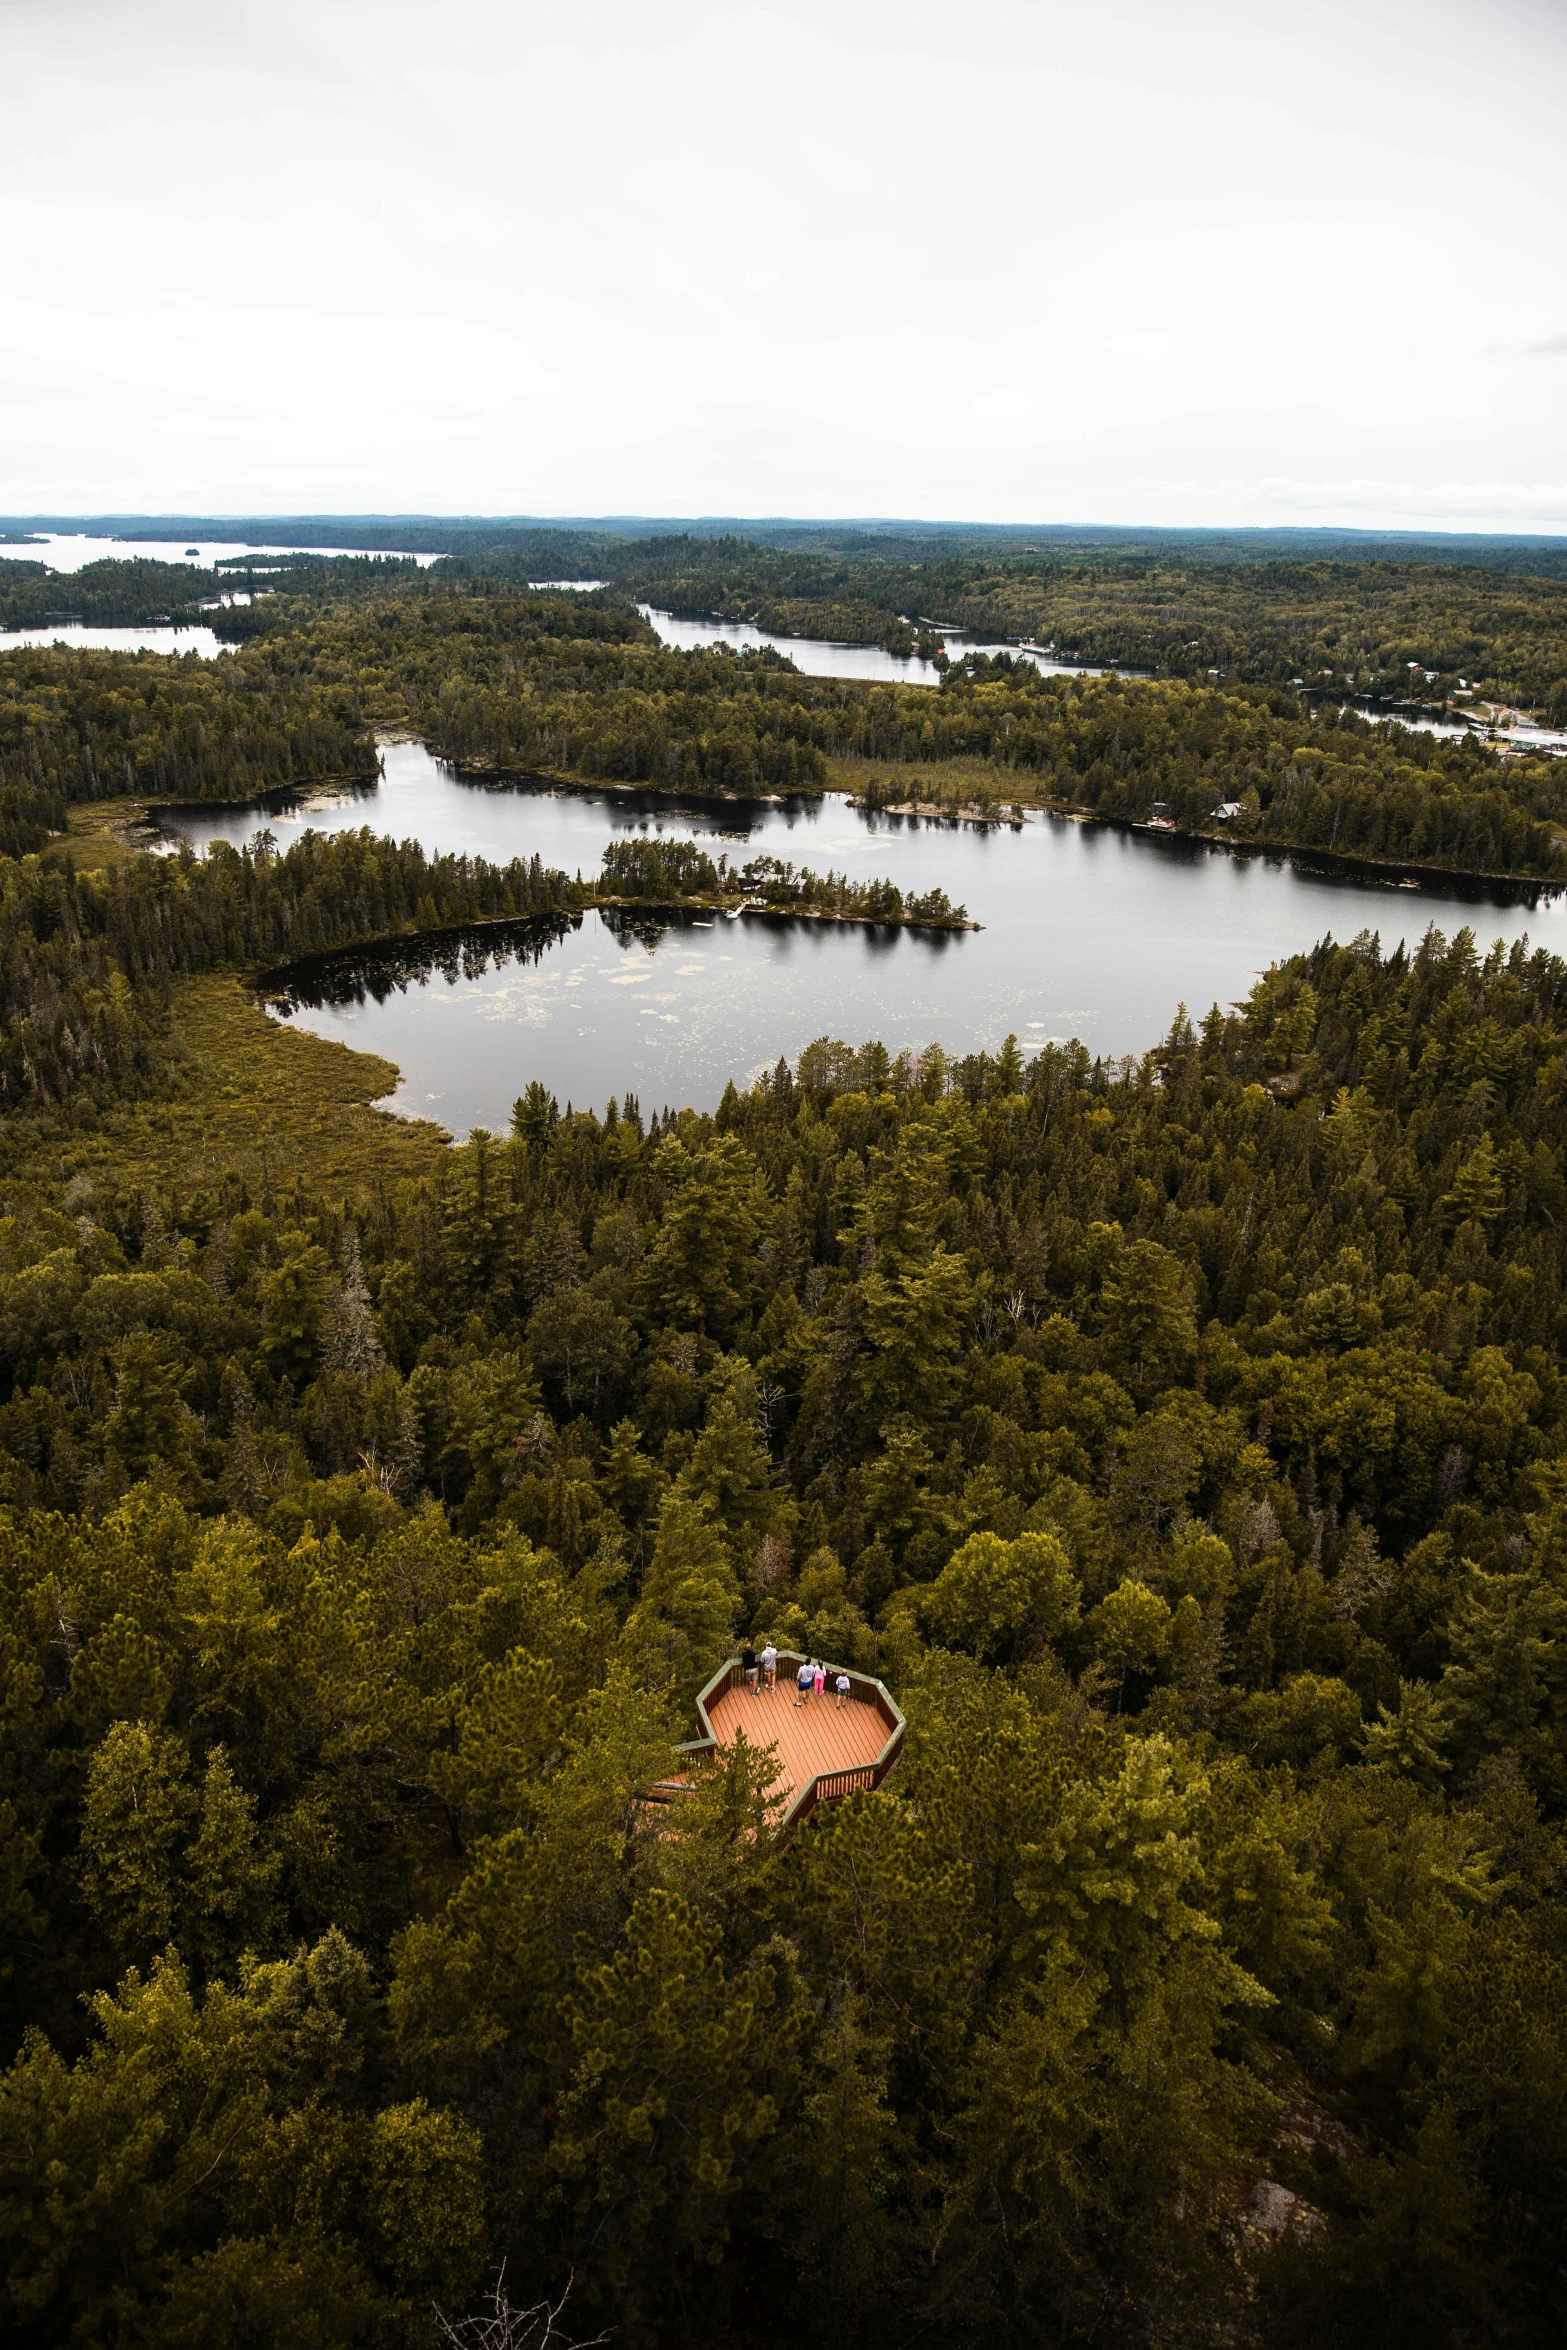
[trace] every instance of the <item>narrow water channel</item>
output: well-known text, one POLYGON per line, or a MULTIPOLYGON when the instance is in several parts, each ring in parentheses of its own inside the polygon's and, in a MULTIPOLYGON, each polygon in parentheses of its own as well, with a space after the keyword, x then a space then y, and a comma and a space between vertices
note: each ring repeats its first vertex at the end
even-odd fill
MULTIPOLYGON (((739 652, 768 646, 789 656, 803 675, 860 679, 888 683, 938 685, 942 672, 934 661, 891 653, 881 647, 783 636, 748 623, 679 616, 645 603, 637 607, 664 643, 679 650, 701 650, 726 645, 739 652)), ((1010 654, 1030 662, 1044 674, 1101 675, 1102 669, 1059 661, 1034 649, 973 637, 952 628, 937 629, 951 654, 967 651, 1010 654)), ((1146 674, 1127 669, 1128 677, 1146 674)))

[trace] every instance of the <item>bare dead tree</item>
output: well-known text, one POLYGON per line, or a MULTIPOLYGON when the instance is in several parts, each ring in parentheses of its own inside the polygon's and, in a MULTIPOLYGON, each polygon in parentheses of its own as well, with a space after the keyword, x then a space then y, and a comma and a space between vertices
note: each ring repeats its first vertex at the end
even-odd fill
POLYGON ((525 2309, 514 2308, 507 2294, 503 2261, 488 2299, 488 2309, 454 2322, 436 2308, 440 2342, 451 2350, 598 2350, 611 2339, 608 2330, 584 2341, 568 2334, 560 2323, 574 2284, 573 2274, 556 2304, 545 2299, 525 2309))

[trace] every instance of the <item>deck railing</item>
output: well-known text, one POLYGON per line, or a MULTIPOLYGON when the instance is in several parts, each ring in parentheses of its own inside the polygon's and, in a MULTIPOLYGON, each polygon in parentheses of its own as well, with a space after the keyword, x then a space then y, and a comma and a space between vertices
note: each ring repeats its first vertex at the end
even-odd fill
MULTIPOLYGON (((845 1667, 827 1664, 829 1685, 845 1672, 850 1680, 850 1700, 874 1706, 887 1734, 877 1756, 865 1764, 819 1772, 797 1790, 777 1825, 798 1825, 820 1804, 839 1802, 854 1790, 879 1788, 900 1757, 906 1723, 900 1709, 880 1680, 845 1667)), ((719 1746, 708 1709, 717 1699, 744 1680, 739 1658, 731 1658, 713 1674, 695 1700, 700 1735, 676 1749, 694 1770, 713 1758, 719 1746)), ((648 1801, 672 1802, 693 1791, 690 1777, 671 1777, 648 1790, 648 1801)), ((797 1669, 806 1660, 801 1652, 778 1651, 780 1677, 786 1665, 797 1669)))

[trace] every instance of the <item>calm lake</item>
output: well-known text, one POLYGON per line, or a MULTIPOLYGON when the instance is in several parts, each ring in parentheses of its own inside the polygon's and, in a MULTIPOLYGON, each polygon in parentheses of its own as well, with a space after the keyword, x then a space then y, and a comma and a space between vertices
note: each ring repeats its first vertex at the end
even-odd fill
POLYGON ((492 940, 449 952, 443 965, 418 971, 396 956, 332 964, 291 995, 286 1016, 315 1032, 394 1059, 403 1079, 391 1106, 464 1134, 477 1124, 504 1131, 513 1102, 532 1078, 579 1107, 636 1092, 646 1113, 669 1104, 712 1109, 730 1077, 741 1083, 823 1034, 899 1048, 939 1041, 953 1054, 997 1045, 1012 1031, 1027 1048, 1074 1035, 1107 1056, 1142 1051, 1160 1039, 1181 1000, 1197 1015, 1241 998, 1265 966, 1331 932, 1343 941, 1372 928, 1384 943, 1470 923, 1483 944, 1528 934, 1558 952, 1567 947, 1564 901, 1506 902, 1483 890, 1406 890, 1313 873, 1284 859, 1237 858, 1221 849, 1035 815, 1014 828, 862 814, 840 796, 780 803, 701 800, 606 789, 463 783, 416 744, 388 745, 380 784, 310 804, 160 810, 170 839, 246 841, 264 821, 283 847, 308 823, 325 832, 355 825, 501 861, 524 854, 591 877, 608 842, 639 830, 767 853, 861 877, 887 873, 907 891, 942 885, 985 929, 971 933, 925 933, 752 916, 632 926, 592 911, 557 940, 492 940))

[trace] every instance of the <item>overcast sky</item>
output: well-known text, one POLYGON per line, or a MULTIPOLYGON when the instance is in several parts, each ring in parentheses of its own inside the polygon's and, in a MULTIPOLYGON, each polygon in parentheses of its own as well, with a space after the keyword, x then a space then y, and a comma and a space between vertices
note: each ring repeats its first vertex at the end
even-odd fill
POLYGON ((0 302, 0 511, 864 514, 1061 522, 1305 523, 1567 530, 1567 0, 1074 0, 781 0, 769 7, 682 0, 0 0, 4 294, 0 302))

